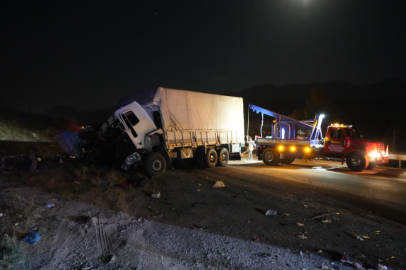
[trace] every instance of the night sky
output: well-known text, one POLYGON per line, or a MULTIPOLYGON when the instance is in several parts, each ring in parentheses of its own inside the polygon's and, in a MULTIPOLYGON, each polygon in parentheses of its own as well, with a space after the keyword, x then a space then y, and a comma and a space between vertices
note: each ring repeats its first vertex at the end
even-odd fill
POLYGON ((406 79, 405 29, 406 23, 406 11, 404 1, 342 0, 236 0, 230 1, 148 1, 144 5, 136 1, 49 1, 2 1, 0 9, 1 21, 1 86, 0 107, 27 111, 30 101, 34 112, 41 112, 56 105, 64 105, 87 111, 117 104, 120 97, 134 91, 160 86, 214 93, 237 91, 263 84, 280 85, 294 83, 325 82, 336 80, 344 80, 354 84, 372 83, 389 78, 406 79))

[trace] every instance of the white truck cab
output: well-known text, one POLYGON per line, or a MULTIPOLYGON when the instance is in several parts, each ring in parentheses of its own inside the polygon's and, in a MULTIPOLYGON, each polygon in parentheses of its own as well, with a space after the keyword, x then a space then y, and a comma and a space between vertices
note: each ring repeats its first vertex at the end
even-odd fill
POLYGON ((157 128, 153 121, 144 108, 135 101, 119 109, 114 113, 115 117, 119 120, 122 125, 121 128, 127 133, 129 137, 133 142, 137 149, 149 149, 152 147, 150 143, 145 140, 146 135, 158 129, 157 128))

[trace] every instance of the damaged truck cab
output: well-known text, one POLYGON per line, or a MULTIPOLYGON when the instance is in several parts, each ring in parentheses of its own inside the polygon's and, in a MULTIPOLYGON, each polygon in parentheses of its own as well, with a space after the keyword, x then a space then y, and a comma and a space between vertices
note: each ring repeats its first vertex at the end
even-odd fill
POLYGON ((161 128, 158 129, 157 126, 152 119, 152 107, 150 111, 150 114, 140 105, 135 101, 115 111, 114 115, 115 119, 118 119, 118 125, 123 132, 125 132, 134 147, 130 147, 129 152, 132 152, 125 159, 120 169, 127 170, 132 166, 141 161, 143 156, 144 162, 144 166, 147 173, 152 176, 159 176, 164 173, 166 169, 165 152, 163 151, 159 151, 160 141, 159 135, 164 134, 161 128))

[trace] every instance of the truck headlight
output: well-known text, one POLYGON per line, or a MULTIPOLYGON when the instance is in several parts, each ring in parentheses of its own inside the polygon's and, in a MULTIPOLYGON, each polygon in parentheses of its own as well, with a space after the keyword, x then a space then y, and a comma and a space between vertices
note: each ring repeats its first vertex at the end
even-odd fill
POLYGON ((377 151, 373 151, 369 153, 369 157, 372 158, 379 158, 380 156, 380 155, 377 151))
POLYGON ((278 146, 278 150, 281 151, 285 150, 284 149, 284 146, 278 146))

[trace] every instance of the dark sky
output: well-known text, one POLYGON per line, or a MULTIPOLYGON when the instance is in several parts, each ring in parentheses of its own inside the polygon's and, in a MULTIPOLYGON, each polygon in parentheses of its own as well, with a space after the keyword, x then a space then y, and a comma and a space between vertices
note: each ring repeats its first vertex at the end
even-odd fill
POLYGON ((293 83, 321 82, 343 80, 356 84, 372 83, 388 78, 406 79, 405 31, 406 21, 404 1, 344 0, 296 0, 168 1, 121 1, 26 1, 2 1, 0 8, 1 22, 1 86, 0 107, 27 110, 31 100, 34 111, 40 112, 56 105, 65 105, 88 111, 117 104, 119 98, 131 92, 161 86, 215 93, 238 91, 258 85, 271 83, 278 85, 293 83))

